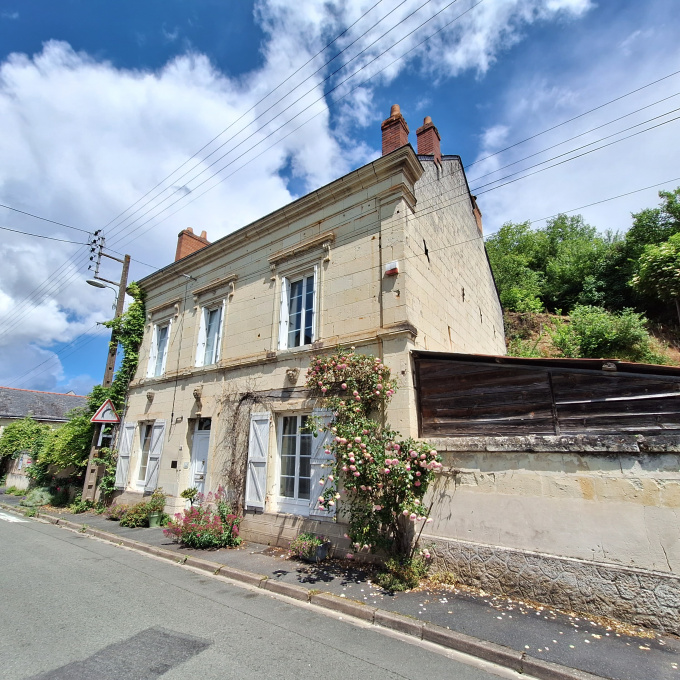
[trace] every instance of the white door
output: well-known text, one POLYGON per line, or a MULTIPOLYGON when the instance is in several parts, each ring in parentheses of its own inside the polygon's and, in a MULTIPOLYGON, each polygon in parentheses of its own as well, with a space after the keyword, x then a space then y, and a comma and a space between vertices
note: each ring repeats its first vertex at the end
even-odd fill
POLYGON ((193 439, 192 448, 191 473, 191 486, 197 488, 199 493, 205 494, 207 473, 207 464, 209 448, 210 434, 210 427, 211 423, 210 419, 199 419, 196 424, 196 428, 193 439))

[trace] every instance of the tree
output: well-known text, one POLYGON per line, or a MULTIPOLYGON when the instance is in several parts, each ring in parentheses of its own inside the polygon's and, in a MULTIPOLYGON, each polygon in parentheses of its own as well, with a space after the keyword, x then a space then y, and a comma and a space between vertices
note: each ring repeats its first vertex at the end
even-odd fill
POLYGON ((516 224, 508 222, 487 240, 486 247, 501 302, 505 310, 520 312, 541 312, 543 307, 540 297, 542 291, 543 277, 541 273, 532 268, 537 250, 536 233, 531 230, 529 222, 516 224))
POLYGON ((632 278, 630 283, 636 290, 664 301, 674 301, 680 323, 680 303, 678 299, 680 295, 680 233, 676 233, 667 240, 659 245, 649 245, 645 247, 638 261, 638 271, 632 278))

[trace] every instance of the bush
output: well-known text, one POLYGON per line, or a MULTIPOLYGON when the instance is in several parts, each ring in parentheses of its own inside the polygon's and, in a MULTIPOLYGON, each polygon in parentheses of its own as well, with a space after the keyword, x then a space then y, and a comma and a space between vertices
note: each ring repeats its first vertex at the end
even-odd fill
POLYGON ((26 489, 20 489, 15 486, 10 486, 5 489, 4 493, 8 495, 23 496, 27 494, 28 490, 26 489))
POLYGON ((66 507, 69 503, 70 497, 69 488, 65 486, 61 487, 51 487, 50 490, 52 497, 51 505, 55 507, 66 507))
POLYGON ((75 497, 73 503, 69 507, 70 512, 74 514, 79 514, 87 511, 91 509, 95 506, 94 502, 88 499, 84 500, 82 498, 82 494, 78 493, 75 497))
POLYGON ((428 558, 421 553, 413 557, 393 558, 388 560, 385 564, 385 571, 378 574, 375 580, 382 588, 391 592, 408 590, 417 587, 422 579, 426 576, 429 568, 428 558))
POLYGON ((290 553, 298 558, 308 560, 314 560, 316 556, 317 548, 329 542, 327 537, 322 536, 318 536, 310 532, 301 532, 289 545, 290 549, 290 553))
POLYGON ((125 504, 113 504, 105 512, 107 519, 114 521, 120 521, 125 514, 128 510, 130 506, 125 504))
POLYGON ((120 525, 126 527, 133 528, 144 527, 148 527, 149 523, 149 515, 151 511, 147 502, 140 502, 128 508, 126 512, 120 517, 120 525))
POLYGON ((20 503, 20 505, 28 507, 36 507, 51 504, 52 499, 52 495, 49 489, 45 487, 33 488, 20 503))
POLYGON ((185 547, 197 549, 210 549, 239 546, 242 540, 239 536, 240 517, 232 513, 231 508, 227 501, 225 490, 221 486, 215 495, 209 493, 205 505, 193 506, 189 509, 177 514, 170 520, 164 533, 185 547), (216 507, 216 512, 209 507, 214 503, 216 507))
POLYGON ((604 358, 616 358, 635 362, 658 363, 667 363, 667 359, 659 352, 653 351, 652 340, 646 328, 647 320, 643 315, 627 309, 619 314, 612 313, 600 307, 581 305, 577 305, 572 311, 569 322, 559 321, 553 331, 549 331, 553 343, 565 357, 604 358))

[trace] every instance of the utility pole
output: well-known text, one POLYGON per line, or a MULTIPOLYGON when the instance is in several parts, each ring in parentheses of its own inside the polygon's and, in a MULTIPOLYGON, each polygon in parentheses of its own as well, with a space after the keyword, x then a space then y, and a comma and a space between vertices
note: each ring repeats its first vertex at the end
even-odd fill
MULTIPOLYGON (((103 288, 110 287, 100 282, 112 284, 118 287, 114 319, 120 317, 123 311, 130 261, 130 256, 126 254, 123 259, 116 258, 103 252, 105 244, 104 236, 101 236, 95 240, 92 252, 97 252, 94 278, 87 281, 90 285, 103 288), (122 270, 119 282, 114 282, 99 276, 99 269, 101 262, 101 257, 106 257, 122 264, 122 270)), ((99 477, 100 466, 92 462, 99 450, 100 446, 102 424, 96 424, 87 465, 82 495, 82 499, 94 501, 99 477)), ((106 388, 111 386, 113 381, 118 344, 115 327, 112 332, 102 385, 106 388)), ((91 256, 91 260, 95 260, 95 256, 91 256)))

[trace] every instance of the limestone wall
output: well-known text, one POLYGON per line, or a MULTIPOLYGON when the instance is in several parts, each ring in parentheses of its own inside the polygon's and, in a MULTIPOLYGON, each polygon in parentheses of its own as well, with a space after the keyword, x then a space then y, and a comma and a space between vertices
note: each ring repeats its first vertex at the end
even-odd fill
POLYGON ((506 354, 502 311, 489 265, 486 257, 482 235, 477 227, 462 167, 458 157, 444 157, 441 168, 431 160, 423 162, 425 172, 416 184, 417 203, 415 211, 407 213, 404 244, 405 293, 411 322, 420 330, 415 344, 417 349, 488 354, 506 354))
POLYGON ((438 568, 452 571, 463 583, 576 610, 617 617, 627 621, 679 633, 680 627, 680 438, 673 436, 611 436, 593 437, 476 437, 427 440, 443 454, 445 468, 428 493, 434 520, 423 540, 432 544, 438 568))

